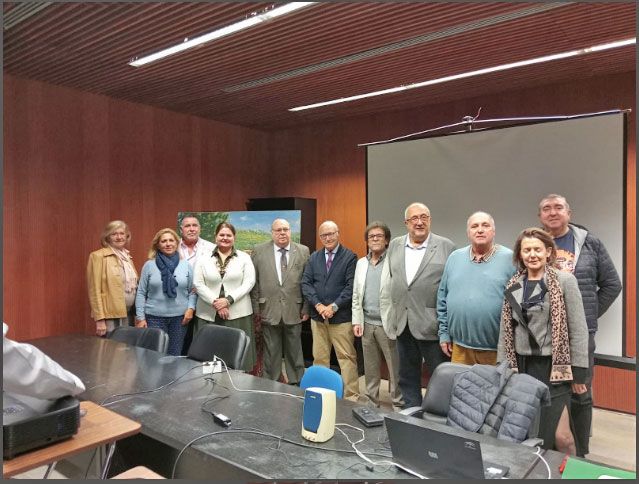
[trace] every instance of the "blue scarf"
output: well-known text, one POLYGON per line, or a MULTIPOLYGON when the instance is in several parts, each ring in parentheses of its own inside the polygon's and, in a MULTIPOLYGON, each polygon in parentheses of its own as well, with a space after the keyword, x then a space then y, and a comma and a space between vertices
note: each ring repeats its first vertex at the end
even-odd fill
POLYGON ((162 289, 165 295, 169 298, 177 298, 177 293, 176 289, 178 284, 173 274, 180 261, 177 251, 171 256, 167 256, 158 250, 155 261, 157 266, 160 271, 162 283, 162 289))

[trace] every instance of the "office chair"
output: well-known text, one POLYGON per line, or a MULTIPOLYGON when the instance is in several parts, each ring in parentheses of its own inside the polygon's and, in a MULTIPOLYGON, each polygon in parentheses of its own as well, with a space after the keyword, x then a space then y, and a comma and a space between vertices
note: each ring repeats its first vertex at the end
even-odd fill
POLYGON ((305 389, 311 387, 317 387, 331 389, 335 391, 338 399, 343 399, 343 381, 341 375, 332 369, 323 366, 313 365, 305 370, 304 374, 300 382, 300 388, 305 389))
POLYGON ((471 366, 458 363, 445 362, 438 365, 435 369, 429 380, 426 393, 421 407, 413 407, 401 410, 400 413, 411 416, 420 416, 426 420, 446 424, 455 374, 468 370, 471 366))
MULTIPOLYGON (((437 366, 430 379, 427 388, 426 394, 422 402, 422 407, 413 407, 401 410, 399 413, 406 415, 420 417, 429 421, 440 423, 446 425, 455 376, 460 373, 469 370, 472 366, 458 363, 444 362, 437 366)), ((528 430, 527 438, 520 443, 532 447, 542 444, 543 440, 537 438, 541 408, 539 407, 536 417, 528 430)))
POLYGON ((242 370, 244 362, 250 342, 250 338, 243 330, 214 324, 206 324, 194 335, 192 343, 188 351, 187 357, 199 361, 212 361, 214 356, 223 360, 230 369, 242 370))
POLYGON ((157 351, 161 353, 166 353, 169 341, 169 337, 167 333, 158 328, 142 328, 126 326, 120 326, 113 331, 107 338, 131 345, 157 351))

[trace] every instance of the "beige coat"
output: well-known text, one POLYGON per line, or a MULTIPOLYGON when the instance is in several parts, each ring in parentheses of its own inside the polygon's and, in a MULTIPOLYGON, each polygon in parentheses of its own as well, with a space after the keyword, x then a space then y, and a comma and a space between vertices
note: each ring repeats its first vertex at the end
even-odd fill
POLYGON ((110 248, 102 248, 90 254, 87 266, 87 276, 88 292, 92 318, 96 321, 104 319, 122 318, 127 316, 124 294, 124 288, 121 275, 121 268, 117 256, 110 248))

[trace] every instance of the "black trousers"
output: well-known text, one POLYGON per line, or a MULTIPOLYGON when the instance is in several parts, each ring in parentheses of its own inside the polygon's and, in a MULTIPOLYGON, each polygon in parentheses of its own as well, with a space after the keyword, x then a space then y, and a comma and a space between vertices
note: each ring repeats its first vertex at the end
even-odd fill
POLYGON ((592 423, 593 406, 592 391, 591 387, 594 370, 594 355, 596 347, 595 340, 595 333, 589 333, 588 351, 589 363, 588 375, 586 380, 587 392, 580 395, 572 394, 570 407, 572 419, 574 426, 574 434, 577 456, 582 457, 589 453, 589 441, 592 423))
POLYGON ((416 406, 420 407, 422 403, 421 383, 422 371, 422 360, 426 363, 428 370, 431 374, 440 363, 451 360, 442 351, 438 340, 418 340, 411 334, 407 324, 404 330, 397 338, 397 347, 399 359, 399 386, 404 399, 404 408, 408 408, 416 406))

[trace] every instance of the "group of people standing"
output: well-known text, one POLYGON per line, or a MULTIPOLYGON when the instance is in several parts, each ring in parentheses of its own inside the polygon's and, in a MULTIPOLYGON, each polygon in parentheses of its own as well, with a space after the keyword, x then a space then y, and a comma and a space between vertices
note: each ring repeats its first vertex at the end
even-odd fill
POLYGON ((373 221, 364 231, 368 254, 358 260, 355 254, 340 243, 339 227, 332 221, 324 221, 317 230, 323 247, 311 254, 308 248, 291 240, 290 224, 282 218, 271 223, 272 240, 256 246, 250 255, 234 248, 235 228, 225 221, 215 229, 215 244, 201 239, 198 218, 186 215, 181 222, 182 239, 170 228, 157 232, 139 281, 126 246, 131 234, 123 221, 110 222, 103 232, 101 249, 91 254, 87 270, 91 307, 97 334, 103 336, 119 325, 132 323, 135 306, 135 325, 161 327, 170 335, 170 354, 184 353, 189 342, 188 329, 196 332, 203 324, 221 324, 240 328, 250 336, 252 344, 244 368, 249 371, 256 362, 255 334, 258 329, 264 340, 263 377, 281 380, 283 359, 288 383, 299 384, 304 372, 300 324, 310 318, 314 365, 330 366, 331 348, 335 351, 344 383, 344 398, 378 406, 382 355, 388 368, 393 409, 421 406, 423 364, 430 373, 443 361, 493 365, 506 361, 511 368, 533 376, 549 386, 552 405, 541 410, 540 431, 544 446, 579 455, 587 455, 592 415, 591 385, 598 316, 602 316, 621 291, 621 281, 603 244, 584 228, 570 223, 571 210, 563 195, 550 194, 539 202, 540 227, 521 231, 512 250, 495 242, 495 223, 490 213, 474 212, 467 220, 468 245, 457 250, 453 241, 431 232, 431 214, 426 204, 414 203, 405 208, 404 221, 408 233, 393 239, 386 223, 373 221), (366 391, 360 398, 354 337, 362 337, 366 391))

